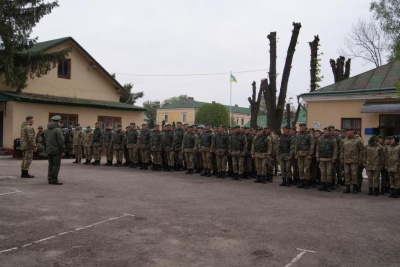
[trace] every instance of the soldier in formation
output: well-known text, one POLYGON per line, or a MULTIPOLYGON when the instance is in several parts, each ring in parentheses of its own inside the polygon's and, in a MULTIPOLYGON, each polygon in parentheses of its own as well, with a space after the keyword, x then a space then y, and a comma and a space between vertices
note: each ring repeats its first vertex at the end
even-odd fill
POLYGON ((81 163, 82 155, 83 136, 83 132, 82 132, 80 124, 78 124, 75 126, 75 130, 74 134, 73 139, 74 155, 76 160, 72 163, 76 163, 80 164, 81 163))
POLYGON ((39 159, 43 159, 46 158, 46 148, 44 136, 43 126, 39 125, 38 127, 38 131, 36 135, 36 138, 37 152, 39 159))
POLYGON ((33 158, 33 153, 37 151, 35 132, 34 128, 32 126, 34 122, 33 116, 32 115, 28 115, 25 120, 21 125, 21 147, 22 153, 21 174, 21 178, 34 178, 34 176, 30 174, 29 173, 29 168, 32 162, 33 158))
POLYGON ((86 131, 83 136, 83 141, 84 155, 86 160, 84 164, 88 165, 89 164, 90 164, 92 157, 92 144, 93 134, 90 126, 86 126, 86 131))

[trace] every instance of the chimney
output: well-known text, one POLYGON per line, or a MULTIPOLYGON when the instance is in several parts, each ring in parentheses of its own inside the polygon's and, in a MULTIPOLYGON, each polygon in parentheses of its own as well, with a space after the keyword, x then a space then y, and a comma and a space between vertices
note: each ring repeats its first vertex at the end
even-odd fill
POLYGON ((217 102, 213 101, 212 100, 212 104, 215 104, 217 102))
POLYGON ((188 99, 194 100, 194 97, 188 97, 188 99))
POLYGON ((233 105, 236 107, 238 107, 238 104, 233 105))

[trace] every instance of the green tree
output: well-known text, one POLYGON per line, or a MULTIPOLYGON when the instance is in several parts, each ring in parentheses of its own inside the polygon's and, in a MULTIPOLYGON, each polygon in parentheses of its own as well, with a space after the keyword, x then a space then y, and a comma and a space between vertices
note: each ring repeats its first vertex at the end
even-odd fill
POLYGON ((195 119, 195 123, 197 124, 201 124, 208 123, 213 126, 222 125, 228 127, 229 125, 229 113, 223 105, 218 103, 213 103, 209 104, 206 104, 202 105, 196 113, 195 119))
POLYGON ((134 93, 132 93, 133 84, 131 83, 126 83, 128 84, 124 84, 123 88, 125 92, 125 94, 124 95, 120 97, 120 102, 123 103, 130 104, 134 105, 136 103, 137 99, 142 98, 144 95, 143 91, 134 93))
POLYGON ((389 50, 390 49, 389 61, 400 60, 400 0, 378 0, 376 1, 372 1, 370 5, 370 9, 373 13, 375 18, 379 21, 383 31, 386 33, 390 40, 389 50))
POLYGON ((64 59, 68 55, 69 49, 65 49, 55 52, 35 52, 30 50, 36 42, 37 38, 30 38, 30 34, 32 33, 32 29, 40 20, 44 16, 51 13, 52 9, 58 6, 57 1, 50 2, 42 0, 24 0, 18 1, 4 0, 0 0, 0 75, 4 75, 5 83, 9 86, 17 89, 17 92, 21 92, 21 90, 27 86, 28 75, 32 78, 47 74, 50 70, 56 66, 56 63, 64 59))
POLYGON ((178 100, 183 100, 188 98, 188 96, 186 95, 180 95, 176 97, 172 97, 164 100, 161 104, 161 106, 162 106, 176 102, 180 101, 178 100))
POLYGON ((152 128, 157 120, 157 108, 160 108, 160 101, 146 101, 143 103, 143 107, 147 109, 145 112, 145 114, 149 119, 149 121, 148 126, 152 128))

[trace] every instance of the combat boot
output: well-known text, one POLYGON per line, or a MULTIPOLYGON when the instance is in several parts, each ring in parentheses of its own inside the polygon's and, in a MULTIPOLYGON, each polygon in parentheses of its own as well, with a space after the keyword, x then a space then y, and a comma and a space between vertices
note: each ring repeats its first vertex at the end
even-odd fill
POLYGON ((152 172, 153 171, 158 171, 158 165, 157 164, 153 164, 152 172))
POLYGON ((331 186, 329 182, 326 187, 326 192, 331 192, 331 186))
POLYGON ((253 182, 258 183, 262 183, 261 178, 260 174, 259 176, 258 174, 256 177, 256 180, 253 182))
POLYGON ((225 171, 222 171, 221 173, 221 177, 223 180, 226 176, 226 175, 225 171))
POLYGON ((94 160, 96 161, 92 164, 95 166, 100 166, 100 160, 94 160))
POLYGON ((208 171, 209 170, 204 168, 202 174, 201 172, 200 176, 207 176, 208 171))
POLYGON ((327 191, 327 183, 323 182, 321 183, 321 187, 317 189, 319 190, 317 191, 327 191))
POLYGON ((374 196, 378 196, 379 194, 379 187, 375 187, 374 190, 374 196))
POLYGON ((384 195, 386 192, 386 187, 385 186, 381 186, 381 189, 380 194, 384 195))
POLYGON ((304 180, 300 180, 300 184, 297 185, 297 188, 304 188, 305 185, 304 180))
POLYGON ((371 187, 367 188, 369 189, 368 195, 372 196, 373 194, 373 188, 371 187))
POLYGON ((108 160, 110 161, 107 161, 107 166, 113 166, 112 160, 108 160))
POLYGON ((282 183, 278 185, 281 186, 287 186, 287 178, 286 177, 282 177, 282 183))
POLYGON ((262 175, 261 178, 261 182, 265 184, 267 183, 267 176, 266 175, 262 175))
POLYGON ((192 168, 188 168, 188 170, 187 174, 193 174, 194 173, 192 168))
POLYGON ((71 163, 78 163, 78 158, 76 158, 74 162, 71 163))
POLYGON ((304 189, 309 189, 309 181, 308 180, 304 180, 304 189))
POLYGON ((352 191, 353 194, 358 194, 358 191, 359 193, 357 186, 358 188, 357 184, 353 184, 352 191))
POLYGON ((268 176, 268 182, 273 182, 273 174, 268 174, 267 178, 268 176))
POLYGON ((211 169, 205 169, 205 170, 207 174, 206 175, 207 177, 211 177, 211 169))
POLYGON ((290 178, 287 178, 286 186, 289 187, 292 185, 292 178, 288 177, 290 178))
POLYGON ((394 194, 393 198, 398 198, 399 196, 400 190, 398 189, 394 189, 394 194))
POLYGON ((345 193, 350 193, 350 185, 346 185, 346 189, 342 192, 345 193))
POLYGON ((394 197, 394 189, 392 188, 391 187, 389 197, 392 198, 394 197))

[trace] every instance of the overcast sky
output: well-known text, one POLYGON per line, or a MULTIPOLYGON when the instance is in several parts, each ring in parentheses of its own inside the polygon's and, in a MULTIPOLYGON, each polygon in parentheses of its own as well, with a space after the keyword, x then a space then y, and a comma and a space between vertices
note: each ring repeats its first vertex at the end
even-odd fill
MULTIPOLYGON (((232 104, 248 107, 247 98, 252 94, 251 83, 256 80, 258 89, 261 78, 267 77, 267 70, 269 66, 269 42, 266 36, 272 31, 276 31, 278 39, 277 47, 278 51, 277 66, 279 87, 293 22, 301 22, 302 25, 294 57, 288 89, 288 98, 307 92, 309 88, 310 74, 309 75, 310 51, 308 42, 312 41, 315 34, 320 36, 321 67, 324 78, 320 85, 325 86, 334 82, 328 59, 338 57, 338 50, 343 44, 344 37, 359 18, 370 18, 369 0, 282 0, 276 1, 254 0, 108 0, 59 0, 59 7, 54 9, 52 13, 44 17, 34 29, 32 37, 38 36, 41 41, 71 36, 80 44, 110 73, 116 73, 117 80, 122 84, 130 82, 134 84, 133 91, 144 91, 144 97, 136 103, 141 106, 144 101, 162 100, 175 96, 186 94, 204 102, 216 101, 229 106, 229 74, 231 70, 238 81, 232 85, 232 104), (186 74, 211 74, 200 76, 145 76, 148 75, 184 75, 186 74)), ((352 62, 351 76, 364 72, 375 67, 355 58, 352 62)))

